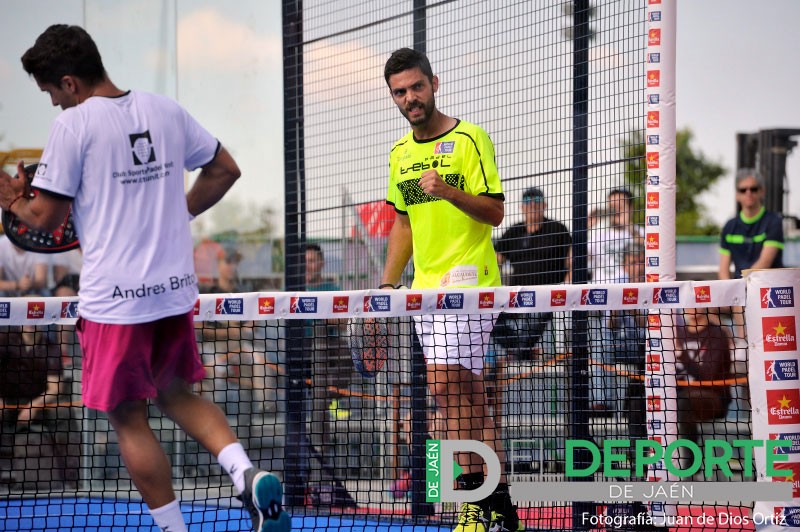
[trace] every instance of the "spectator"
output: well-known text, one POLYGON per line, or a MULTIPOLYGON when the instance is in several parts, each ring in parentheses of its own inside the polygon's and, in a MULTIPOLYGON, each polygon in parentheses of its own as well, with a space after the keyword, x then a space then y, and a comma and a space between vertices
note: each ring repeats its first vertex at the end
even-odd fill
MULTIPOLYGON (((538 188, 533 187, 525 191, 522 197, 522 208, 523 220, 506 230, 495 246, 499 264, 508 261, 512 265, 513 271, 509 280, 510 284, 523 286, 550 285, 570 282, 571 268, 571 238, 568 230, 564 224, 546 217, 547 203, 544 193, 538 188)), ((492 337, 504 347, 513 349, 517 354, 524 356, 537 346, 553 316, 550 312, 525 314, 501 314, 492 337), (499 335, 499 330, 506 330, 506 334, 499 335)))
POLYGON ((218 273, 218 266, 220 258, 224 255, 225 251, 222 244, 209 238, 205 238, 195 246, 193 252, 196 273, 198 281, 198 288, 201 293, 208 293, 211 287, 217 283, 218 273))
POLYGON ((50 255, 50 263, 52 267, 52 286, 57 286, 66 275, 79 275, 81 271, 83 259, 81 249, 77 248, 69 251, 50 255))
POLYGON ((8 296, 18 297, 24 294, 37 295, 46 288, 49 263, 46 255, 26 251, 16 246, 7 237, 3 236, 0 239, 0 283, 0 287, 8 296))
POLYGON ((729 338, 724 329, 714 323, 711 317, 718 313, 718 309, 700 308, 686 308, 683 315, 685 323, 677 328, 677 341, 676 374, 685 385, 679 385, 677 390, 678 430, 682 437, 699 443, 698 423, 725 416, 731 399, 730 386, 726 384, 716 383, 710 386, 709 381, 717 381, 731 378, 731 355, 729 338), (707 383, 698 385, 699 382, 707 383))

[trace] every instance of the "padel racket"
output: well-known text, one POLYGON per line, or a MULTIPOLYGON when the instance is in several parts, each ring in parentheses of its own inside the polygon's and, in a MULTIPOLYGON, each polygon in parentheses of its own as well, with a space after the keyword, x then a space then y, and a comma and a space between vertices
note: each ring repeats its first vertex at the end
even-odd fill
POLYGON ((355 369, 365 377, 373 379, 383 367, 388 357, 389 337, 387 318, 371 317, 367 318, 351 318, 348 323, 348 335, 351 353, 355 369))
MULTIPOLYGON (((39 231, 29 227, 21 221, 10 211, 2 211, 2 224, 4 232, 10 240, 18 247, 25 250, 40 253, 60 253, 79 247, 78 237, 76 233, 72 216, 71 206, 66 217, 57 229, 51 232, 39 231)), ((26 187, 26 193, 29 198, 34 198, 40 192, 30 186, 39 164, 33 164, 25 167, 26 187)))

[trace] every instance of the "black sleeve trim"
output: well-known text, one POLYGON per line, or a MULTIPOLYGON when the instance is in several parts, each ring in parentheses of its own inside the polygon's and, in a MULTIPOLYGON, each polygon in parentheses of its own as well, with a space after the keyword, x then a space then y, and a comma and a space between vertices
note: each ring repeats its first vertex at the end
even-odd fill
POLYGON ((37 187, 31 187, 42 193, 43 193, 49 196, 57 199, 64 200, 73 201, 74 197, 50 191, 49 190, 37 187))

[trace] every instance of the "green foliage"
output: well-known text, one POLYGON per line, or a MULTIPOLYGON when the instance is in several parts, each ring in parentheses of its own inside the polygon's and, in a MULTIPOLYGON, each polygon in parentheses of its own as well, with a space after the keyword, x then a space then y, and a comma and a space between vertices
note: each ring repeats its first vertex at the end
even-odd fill
MULTIPOLYGON (((699 203, 698 196, 707 190, 727 171, 722 165, 708 160, 702 153, 692 148, 691 143, 693 135, 690 129, 681 129, 676 133, 676 181, 677 185, 676 206, 676 235, 718 235, 721 229, 703 212, 708 208, 699 203)), ((645 158, 646 148, 642 132, 637 131, 622 140, 622 153, 626 160, 624 174, 626 184, 634 194, 636 198, 634 222, 643 223, 645 201, 644 195, 647 171, 645 158)))

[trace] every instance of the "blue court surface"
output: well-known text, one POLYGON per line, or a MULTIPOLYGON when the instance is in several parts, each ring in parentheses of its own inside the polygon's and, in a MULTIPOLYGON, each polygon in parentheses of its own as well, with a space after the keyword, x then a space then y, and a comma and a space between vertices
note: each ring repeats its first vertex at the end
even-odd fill
MULTIPOLYGON (((155 527, 147 509, 143 503, 138 501, 123 501, 88 498, 43 498, 39 499, 10 499, 0 500, 0 530, 11 531, 71 531, 152 531, 155 527)), ((450 528, 404 524, 397 518, 392 522, 382 522, 358 515, 332 516, 315 516, 304 515, 293 517, 292 531, 314 530, 361 532, 450 532, 450 528)), ((190 531, 242 531, 253 530, 249 517, 241 508, 230 508, 194 504, 181 506, 190 531)))

